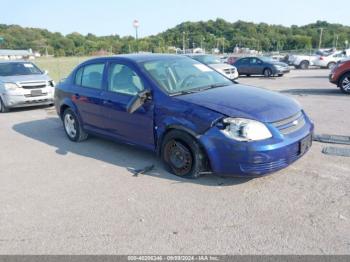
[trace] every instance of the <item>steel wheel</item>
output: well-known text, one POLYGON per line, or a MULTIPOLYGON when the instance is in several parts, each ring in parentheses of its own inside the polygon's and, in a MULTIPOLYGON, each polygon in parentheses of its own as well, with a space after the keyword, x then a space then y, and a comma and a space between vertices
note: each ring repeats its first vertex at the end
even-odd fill
POLYGON ((75 138, 77 134, 77 130, 75 118, 71 114, 67 113, 64 118, 64 124, 65 130, 67 134, 67 135, 73 139, 75 138))
POLYGON ((193 164, 193 158, 191 153, 189 149, 184 145, 180 142, 175 140, 171 140, 166 144, 165 149, 165 155, 168 160, 171 167, 175 174, 179 176, 183 176, 186 175, 191 172, 193 164))

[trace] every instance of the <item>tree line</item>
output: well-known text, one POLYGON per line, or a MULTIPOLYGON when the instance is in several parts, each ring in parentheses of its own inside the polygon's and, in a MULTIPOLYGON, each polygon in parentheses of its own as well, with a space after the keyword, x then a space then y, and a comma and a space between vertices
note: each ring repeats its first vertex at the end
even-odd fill
POLYGON ((81 56, 90 55, 101 50, 115 54, 126 53, 132 53, 138 51, 162 53, 175 52, 176 47, 190 49, 200 47, 207 50, 217 48, 221 51, 232 52, 235 47, 244 47, 261 51, 308 50, 319 47, 321 40, 321 47, 336 47, 340 49, 346 48, 350 39, 350 26, 329 23, 325 21, 321 21, 303 26, 294 26, 289 27, 278 25, 269 25, 265 23, 255 23, 240 21, 232 23, 219 19, 203 22, 185 22, 156 35, 141 38, 137 40, 132 36, 126 36, 122 37, 118 35, 102 36, 97 36, 91 33, 84 35, 75 32, 67 35, 56 32, 51 32, 45 29, 31 28, 24 28, 20 26, 0 24, 0 36, 4 40, 0 44, 0 48, 13 49, 29 49, 57 56, 81 56), (322 38, 320 38, 321 27, 323 31, 322 38))

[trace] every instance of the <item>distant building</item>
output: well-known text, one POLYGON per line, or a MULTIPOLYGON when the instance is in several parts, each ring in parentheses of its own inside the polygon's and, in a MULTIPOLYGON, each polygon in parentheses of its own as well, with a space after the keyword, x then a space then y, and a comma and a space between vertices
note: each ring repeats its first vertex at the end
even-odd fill
POLYGON ((33 53, 31 49, 27 50, 16 50, 4 49, 0 49, 0 59, 5 60, 10 60, 29 59, 35 59, 35 55, 33 53))

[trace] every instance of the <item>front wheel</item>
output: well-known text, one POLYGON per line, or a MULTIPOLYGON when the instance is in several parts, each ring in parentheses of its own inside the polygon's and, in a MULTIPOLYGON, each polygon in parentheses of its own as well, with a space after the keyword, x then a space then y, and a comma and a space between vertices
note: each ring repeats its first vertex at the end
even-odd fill
POLYGON ((0 113, 4 113, 9 112, 9 110, 5 105, 2 100, 0 96, 0 113))
POLYGON ((68 108, 64 111, 63 116, 63 123, 65 131, 67 135, 70 140, 76 142, 80 142, 87 139, 88 135, 82 128, 82 126, 73 110, 72 110, 68 108))
POLYGON ((341 77, 341 78, 339 82, 339 86, 342 92, 346 94, 349 94, 350 96, 350 73, 348 73, 341 77))
POLYGON ((264 69, 263 73, 265 77, 271 77, 272 75, 272 70, 268 68, 264 69))
POLYGON ((162 144, 161 153, 161 158, 167 169, 170 172, 177 176, 194 179, 200 177, 208 168, 207 159, 204 152, 196 140, 191 136, 184 132, 176 130, 173 130, 168 133, 164 139, 162 144))

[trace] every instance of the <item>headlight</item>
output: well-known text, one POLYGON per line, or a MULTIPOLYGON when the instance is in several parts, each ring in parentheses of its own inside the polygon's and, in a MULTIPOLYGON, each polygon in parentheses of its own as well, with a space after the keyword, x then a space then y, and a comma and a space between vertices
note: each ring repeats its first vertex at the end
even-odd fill
POLYGON ((274 66, 277 70, 281 70, 285 67, 278 65, 274 65, 274 66))
POLYGON ((262 123, 254 120, 239 118, 227 118, 223 120, 223 121, 226 126, 222 132, 227 136, 238 141, 255 141, 264 140, 272 137, 271 133, 266 126, 262 123))
POLYGON ((16 84, 14 83, 4 83, 5 90, 9 91, 14 90, 15 90, 20 87, 16 84))

